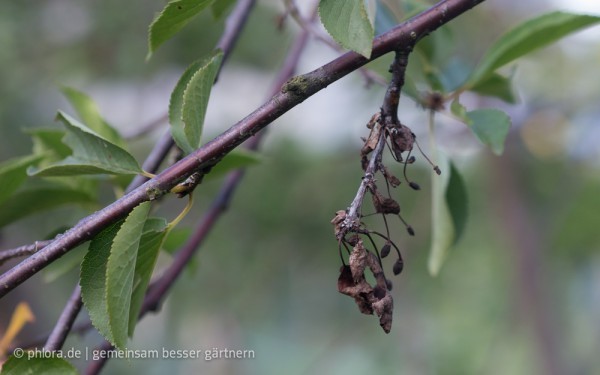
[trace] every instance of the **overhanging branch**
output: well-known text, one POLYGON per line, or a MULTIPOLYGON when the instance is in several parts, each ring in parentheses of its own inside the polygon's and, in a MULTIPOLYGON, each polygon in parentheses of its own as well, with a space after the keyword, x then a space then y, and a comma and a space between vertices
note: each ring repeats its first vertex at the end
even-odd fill
POLYGON ((401 50, 408 45, 412 45, 421 38, 485 0, 443 0, 426 11, 400 24, 388 32, 379 36, 374 40, 372 56, 368 59, 354 52, 349 52, 310 73, 292 78, 285 84, 280 91, 259 108, 223 133, 194 152, 144 184, 98 212, 83 219, 63 235, 41 250, 15 266, 0 277, 0 298, 49 264, 81 243, 89 240, 107 226, 125 216, 135 207, 144 201, 153 200, 167 193, 171 188, 194 172, 210 165, 288 111, 327 86, 369 62, 395 50, 401 50))

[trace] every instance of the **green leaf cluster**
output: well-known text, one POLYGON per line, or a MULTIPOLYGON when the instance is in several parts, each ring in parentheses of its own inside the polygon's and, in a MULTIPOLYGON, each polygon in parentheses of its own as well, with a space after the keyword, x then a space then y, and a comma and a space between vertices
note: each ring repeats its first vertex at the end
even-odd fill
POLYGON ((145 202, 133 209, 126 219, 107 228, 92 240, 82 263, 80 281, 83 302, 87 309, 93 324, 104 337, 117 347, 124 348, 128 337, 133 335, 136 323, 160 248, 167 232, 167 224, 164 219, 148 218, 151 202, 145 202))

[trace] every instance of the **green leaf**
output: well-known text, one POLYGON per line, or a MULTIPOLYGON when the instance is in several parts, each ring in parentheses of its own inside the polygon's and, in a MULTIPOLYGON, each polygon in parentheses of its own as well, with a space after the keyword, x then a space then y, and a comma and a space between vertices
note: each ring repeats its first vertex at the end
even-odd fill
POLYGON ((369 59, 372 49, 372 43, 374 36, 374 30, 365 6, 364 0, 348 0, 344 1, 334 0, 320 0, 319 5, 319 16, 325 28, 335 41, 345 48, 355 51, 369 59))
POLYGON ((163 244, 162 247, 166 252, 171 254, 180 249, 181 246, 185 243, 192 233, 192 228, 183 228, 175 227, 169 231, 163 244))
POLYGON ((467 111, 465 107, 459 102, 459 98, 457 96, 452 102, 450 107, 452 114, 453 114, 462 121, 468 124, 469 120, 467 116, 467 111))
POLYGON ((14 158, 0 164, 0 181, 2 182, 0 185, 0 205, 14 193, 22 184, 26 180, 27 176, 26 169, 32 164, 42 159, 42 155, 30 155, 24 157, 14 158))
POLYGON ((213 85, 222 60, 223 54, 221 50, 216 50, 194 74, 186 86, 183 95, 182 118, 184 125, 184 133, 189 144, 194 149, 200 147, 200 143, 206 110, 213 85))
POLYGON ((237 1, 235 0, 216 0, 211 6, 211 10, 214 17, 214 18, 219 19, 223 17, 223 16, 231 6, 232 5, 237 1))
POLYGON ((69 204, 82 205, 86 207, 95 207, 97 204, 97 199, 95 195, 88 192, 88 191, 60 184, 43 184, 42 186, 23 189, 11 196, 12 197, 0 205, 0 228, 29 215, 40 212, 49 210, 60 206, 69 204))
POLYGON ((106 302, 106 284, 107 264, 114 239, 124 221, 120 221, 105 229, 93 238, 81 265, 80 282, 82 298, 84 304, 88 312, 93 325, 104 338, 111 342, 115 341, 112 332, 109 320, 108 308, 106 302))
POLYGON ((11 355, 2 367, 1 375, 33 375, 37 374, 50 375, 78 375, 76 368, 63 358, 52 358, 38 357, 28 358, 27 353, 19 359, 11 355))
POLYGON ((128 333, 130 337, 133 336, 134 330, 136 326, 147 288, 153 272, 159 252, 167 234, 166 228, 167 224, 166 220, 159 218, 150 218, 145 223, 137 254, 129 314, 129 329, 128 333))
POLYGON ((447 158, 439 153, 437 160, 437 164, 443 172, 440 176, 432 172, 432 239, 428 262, 428 268, 429 272, 432 276, 436 276, 439 272, 446 258, 449 249, 455 241, 455 229, 453 224, 452 217, 446 199, 446 192, 450 176, 450 164, 447 158))
POLYGON ((496 97, 506 102, 514 104, 518 101, 514 95, 512 87, 511 77, 505 77, 497 73, 493 73, 486 78, 476 83, 470 90, 486 96, 496 97))
POLYGON ((194 62, 188 67, 179 80, 171 95, 169 107, 169 119, 171 126, 171 133, 176 143, 187 155, 198 147, 200 140, 206 108, 214 79, 222 58, 222 51, 215 51, 211 56, 205 59, 194 62))
POLYGON ((449 162, 450 174, 448 183, 445 194, 445 199, 451 216, 454 229, 454 240, 452 245, 456 245, 462 236, 466 223, 468 215, 468 200, 466 186, 462 177, 453 163, 449 162))
POLYGON ((99 110, 95 102, 87 95, 73 88, 64 86, 61 90, 74 108, 82 122, 90 129, 112 143, 125 149, 126 143, 116 130, 101 117, 99 110))
POLYGON ((455 166, 444 156, 438 155, 438 164, 442 171, 442 175, 432 174, 433 185, 432 192, 432 242, 428 262, 428 268, 431 275, 436 277, 447 257, 449 251, 459 240, 463 233, 468 213, 467 196, 465 185, 463 180, 455 166))
POLYGON ((506 33, 490 47, 466 83, 467 88, 478 85, 480 81, 486 80, 495 70, 524 55, 554 42, 563 37, 599 22, 600 17, 589 15, 581 15, 556 11, 528 20, 506 33))
POLYGON ((469 120, 469 126, 474 133, 483 144, 489 146, 496 155, 501 155, 504 149, 504 145, 511 123, 510 117, 503 111, 495 109, 483 109, 467 112, 466 116, 469 120))
POLYGON ((230 171, 240 168, 242 168, 257 164, 261 161, 260 156, 255 152, 250 151, 246 150, 240 150, 236 149, 229 153, 217 164, 211 169, 210 173, 206 176, 206 180, 208 180, 222 175, 230 171))
POLYGON ((147 57, 148 60, 154 51, 163 43, 172 37, 184 27, 191 19, 202 11, 211 4, 214 0, 171 0, 165 7, 154 19, 149 28, 149 51, 147 57))
POLYGON ((67 133, 63 130, 38 128, 40 129, 33 129, 25 131, 30 134, 33 144, 33 155, 40 155, 44 156, 43 166, 65 158, 72 154, 72 150, 61 141, 67 133))
POLYGON ((39 169, 30 168, 27 172, 31 175, 44 176, 69 176, 87 174, 134 174, 143 173, 134 157, 123 149, 107 140, 66 114, 59 111, 57 117, 65 125, 67 132, 62 141, 74 151, 72 155, 60 161, 39 169))
POLYGON ((129 320, 134 278, 140 240, 152 202, 144 202, 132 210, 121 226, 112 243, 106 269, 106 305, 108 316, 108 321, 113 340, 112 344, 121 349, 125 348, 129 331, 129 320))

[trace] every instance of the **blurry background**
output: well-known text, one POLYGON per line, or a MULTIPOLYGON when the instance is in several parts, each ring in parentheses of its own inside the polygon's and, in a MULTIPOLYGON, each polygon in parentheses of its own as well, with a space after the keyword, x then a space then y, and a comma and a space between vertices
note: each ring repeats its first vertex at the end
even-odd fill
MULTIPOLYGON (((143 319, 129 347, 133 349, 252 349, 256 359, 234 360, 111 360, 105 373, 312 374, 400 373, 405 374, 599 374, 600 320, 600 176, 600 129, 595 122, 599 114, 600 28, 592 28, 517 61, 514 82, 520 102, 512 106, 493 99, 464 96, 466 107, 500 107, 511 114, 514 124, 503 156, 499 158, 478 143, 463 125, 443 115, 438 116, 438 146, 454 159, 464 177, 469 195, 469 217, 465 235, 452 251, 438 278, 429 277, 426 266, 430 239, 430 169, 419 156, 410 173, 423 189, 416 193, 401 186, 395 194, 418 236, 408 238, 400 222, 390 222, 405 259, 405 271, 393 279, 395 308, 392 332, 385 336, 375 317, 360 315, 353 300, 336 292, 340 262, 330 220, 336 211, 347 207, 355 194, 361 175, 358 152, 367 121, 378 110, 385 89, 374 84, 368 89, 357 72, 304 102, 270 126, 262 163, 248 173, 225 216, 203 246, 194 264, 181 278, 159 314, 143 319)), ((208 14, 201 15, 145 63, 147 27, 164 1, 102 1, 51 0, 44 2, 3 2, 0 15, 0 161, 28 153, 32 144, 22 128, 58 126, 52 122, 57 109, 72 111, 58 90, 64 84, 86 92, 98 102, 102 114, 127 137, 166 113, 170 92, 186 66, 212 49, 224 26, 208 14)), ((284 2, 261 0, 250 18, 244 33, 213 91, 206 123, 206 140, 227 128, 261 104, 298 28, 290 19, 279 32, 276 23, 284 2)), ((510 1, 483 3, 446 27, 454 35, 447 46, 454 55, 471 67, 499 35, 525 19, 557 8, 600 14, 591 1, 510 1)), ((0 309, 0 333, 4 330, 16 303, 27 301, 38 319, 18 337, 24 342, 52 328, 77 279, 81 251, 65 257, 3 299, 0 309), (63 275, 49 284, 54 272, 63 275)), ((59 225, 69 226, 89 212, 77 207, 66 207, 19 221, 0 230, 1 250, 43 239, 59 225)), ((315 69, 339 54, 313 39, 300 63, 299 74, 315 69)), ((400 117, 421 138, 426 140, 427 114, 408 99, 402 99, 400 117)), ((192 227, 219 188, 220 180, 204 183, 196 192, 198 206, 183 224, 192 227)), ((133 142, 133 152, 141 161, 165 129, 165 124, 133 142)), ((100 337, 93 332, 67 340, 66 348, 98 345, 100 337)), ((172 210, 161 208, 161 213, 174 218, 182 203, 176 201, 172 210)), ((385 55, 374 67, 383 73, 391 58, 385 55)), ((114 199, 108 191, 102 205, 114 199)))

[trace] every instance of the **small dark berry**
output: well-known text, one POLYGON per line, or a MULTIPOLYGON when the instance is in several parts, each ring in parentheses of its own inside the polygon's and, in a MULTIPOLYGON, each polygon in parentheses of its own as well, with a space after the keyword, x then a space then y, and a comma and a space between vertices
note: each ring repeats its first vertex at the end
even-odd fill
POLYGON ((408 233, 410 234, 408 235, 414 236, 415 234, 414 230, 411 226, 407 226, 407 228, 406 228, 408 233))
POLYGON ((401 273, 403 268, 403 263, 402 259, 398 259, 395 263, 393 267, 393 271, 394 275, 397 275, 401 273))
POLYGON ((384 258, 388 256, 390 252, 391 248, 391 246, 389 242, 388 242, 381 248, 381 252, 380 254, 382 258, 384 258))
POLYGON ((416 160, 415 156, 411 156, 407 159, 407 163, 410 164, 414 163, 416 160))
POLYGON ((420 186, 416 183, 411 181, 410 183, 409 181, 409 185, 412 189, 416 190, 420 190, 420 186))
POLYGON ((441 171, 439 167, 438 166, 434 166, 434 171, 435 171, 437 175, 441 175, 441 171))

